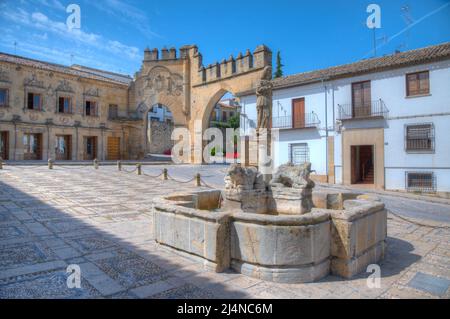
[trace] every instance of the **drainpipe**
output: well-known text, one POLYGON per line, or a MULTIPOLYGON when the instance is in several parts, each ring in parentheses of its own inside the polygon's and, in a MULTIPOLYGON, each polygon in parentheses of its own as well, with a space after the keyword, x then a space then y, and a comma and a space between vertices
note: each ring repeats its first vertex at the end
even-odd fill
POLYGON ((327 90, 327 86, 325 85, 324 78, 321 79, 321 80, 323 88, 324 88, 325 102, 325 122, 326 142, 326 153, 325 151, 326 157, 326 170, 327 182, 329 182, 329 175, 328 164, 329 160, 328 155, 328 113, 328 107, 327 90))
POLYGON ((333 130, 334 132, 336 128, 335 125, 336 122, 335 117, 335 94, 334 85, 332 85, 332 106, 333 122, 333 130))

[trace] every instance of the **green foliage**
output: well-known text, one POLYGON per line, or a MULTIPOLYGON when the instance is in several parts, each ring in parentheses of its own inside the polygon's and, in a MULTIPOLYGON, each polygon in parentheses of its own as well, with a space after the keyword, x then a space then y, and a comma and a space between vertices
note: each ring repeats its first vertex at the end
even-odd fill
POLYGON ((240 126, 240 114, 236 114, 235 116, 231 117, 228 121, 229 127, 235 129, 239 128, 240 126))
POLYGON ((231 128, 236 129, 240 127, 240 114, 236 114, 235 116, 228 118, 230 119, 226 122, 221 122, 213 121, 212 124, 213 127, 222 128, 231 128))
POLYGON ((274 78, 279 78, 283 76, 283 71, 282 69, 284 65, 281 62, 281 55, 280 51, 277 52, 276 63, 276 69, 274 74, 274 78))

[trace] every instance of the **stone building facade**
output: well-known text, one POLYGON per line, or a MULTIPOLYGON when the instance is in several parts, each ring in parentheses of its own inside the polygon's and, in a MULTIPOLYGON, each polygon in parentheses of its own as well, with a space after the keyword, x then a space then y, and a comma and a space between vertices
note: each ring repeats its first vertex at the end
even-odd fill
MULTIPOLYGON (((95 158, 100 160, 141 159, 149 152, 148 125, 148 113, 154 105, 161 104, 167 106, 172 113, 175 127, 187 127, 193 136, 201 135, 209 124, 209 117, 214 106, 227 91, 236 94, 255 89, 264 73, 264 69, 271 66, 272 53, 266 46, 259 46, 253 53, 248 52, 205 67, 202 63, 202 57, 196 46, 184 46, 178 51, 174 49, 145 49, 142 66, 133 78, 122 75, 75 65, 70 67, 0 53, 0 114, 1 158, 8 160, 91 160, 95 158)), ((192 162, 201 163, 201 149, 195 149, 192 140, 192 162)))

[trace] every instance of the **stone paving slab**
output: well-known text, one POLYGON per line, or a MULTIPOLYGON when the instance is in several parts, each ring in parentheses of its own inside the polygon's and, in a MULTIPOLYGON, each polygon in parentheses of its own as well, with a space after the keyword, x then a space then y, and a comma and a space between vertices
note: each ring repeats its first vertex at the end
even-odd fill
MULTIPOLYGON (((170 299, 221 298, 231 299, 252 298, 450 298, 450 231, 447 224, 440 228, 417 225, 389 215, 386 259, 381 264, 381 288, 370 289, 367 285, 367 272, 348 281, 331 275, 315 283, 299 284, 278 284, 247 277, 230 270, 220 274, 204 270, 201 264, 158 245, 153 240, 151 207, 153 198, 170 193, 199 189, 191 183, 179 183, 118 171, 115 166, 103 166, 96 170, 91 167, 71 166, 69 170, 58 166, 53 170, 36 166, 6 166, 0 173, 0 298, 166 298, 170 299), (66 282, 68 275, 66 266, 77 263, 81 269, 81 288, 68 289, 66 282)), ((224 166, 198 167, 172 167, 169 172, 177 179, 188 180, 197 170, 205 176, 223 176, 224 166)), ((156 175, 164 166, 144 167, 147 173, 156 175)))

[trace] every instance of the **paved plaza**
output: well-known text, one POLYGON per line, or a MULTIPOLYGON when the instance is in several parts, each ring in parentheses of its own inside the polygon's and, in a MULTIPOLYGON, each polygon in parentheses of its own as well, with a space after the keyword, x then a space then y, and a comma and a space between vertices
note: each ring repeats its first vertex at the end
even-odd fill
POLYGON ((0 172, 0 298, 260 298, 450 298, 450 206, 404 198, 382 197, 388 208, 392 207, 396 215, 388 214, 388 245, 386 258, 381 264, 381 287, 370 289, 367 285, 368 272, 350 280, 331 275, 315 283, 301 284, 280 284, 253 279, 234 272, 216 273, 203 270, 201 264, 158 245, 153 241, 151 208, 154 197, 184 191, 206 189, 197 187, 191 182, 186 182, 199 172, 207 185, 220 187, 227 166, 169 166, 169 175, 177 180, 166 181, 153 177, 161 173, 163 165, 143 166, 143 175, 138 176, 131 165, 119 172, 115 166, 101 166, 97 171, 91 166, 56 166, 52 171, 44 166, 6 166, 0 172), (79 265, 81 272, 81 288, 68 289, 67 284, 67 265, 79 265))

